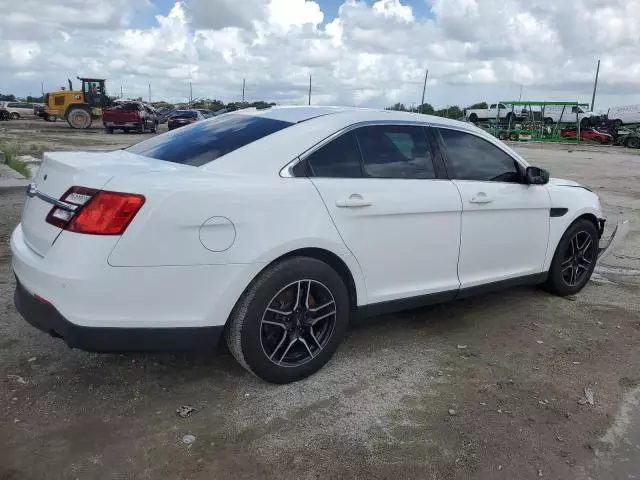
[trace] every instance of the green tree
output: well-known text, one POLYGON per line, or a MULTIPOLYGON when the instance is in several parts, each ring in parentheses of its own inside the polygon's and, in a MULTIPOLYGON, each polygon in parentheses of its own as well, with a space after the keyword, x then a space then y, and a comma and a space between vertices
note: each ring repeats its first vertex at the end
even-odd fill
POLYGON ((0 101, 14 101, 16 100, 15 95, 11 94, 0 94, 0 101))
POLYGON ((432 105, 428 103, 424 103, 424 104, 418 106, 415 111, 418 113, 433 115, 434 113, 434 109, 432 105))
POLYGON ((470 107, 467 108, 472 109, 486 109, 488 108, 488 104, 485 102, 482 102, 471 105, 470 107))
POLYGON ((386 108, 387 110, 402 111, 409 111, 403 103, 396 103, 395 105, 386 108))

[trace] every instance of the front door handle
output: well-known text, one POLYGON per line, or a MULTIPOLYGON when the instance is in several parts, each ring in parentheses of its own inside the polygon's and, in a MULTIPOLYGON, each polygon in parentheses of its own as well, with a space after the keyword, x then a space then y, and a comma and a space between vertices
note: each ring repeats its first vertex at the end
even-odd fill
POLYGON ((470 203, 479 204, 484 204, 491 203, 493 200, 484 192, 480 192, 475 195, 475 196, 471 198, 470 203))
POLYGON ((354 208, 367 207, 372 205, 372 202, 366 200, 359 194, 351 194, 348 199, 344 200, 338 200, 335 202, 337 207, 342 208, 354 208))

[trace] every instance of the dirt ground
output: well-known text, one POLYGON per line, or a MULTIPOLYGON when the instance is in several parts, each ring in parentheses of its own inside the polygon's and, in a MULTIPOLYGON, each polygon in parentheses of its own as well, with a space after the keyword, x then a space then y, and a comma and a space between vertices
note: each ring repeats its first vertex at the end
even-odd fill
MULTIPOLYGON (((19 221, 23 194, 0 192, 0 479, 203 479, 220 478, 339 479, 640 479, 640 188, 640 157, 618 150, 568 151, 567 147, 543 148, 531 146, 517 148, 531 163, 551 169, 553 176, 576 179, 599 193, 610 225, 623 216, 632 220, 632 230, 623 248, 600 265, 594 280, 578 296, 561 300, 534 288, 522 288, 355 323, 334 359, 315 376, 293 385, 275 386, 261 382, 239 367, 224 347, 207 355, 98 355, 73 350, 24 323, 11 304, 14 284, 8 240, 12 229, 19 221), (183 420, 174 411, 184 404, 199 410, 183 420), (594 405, 579 403, 586 387, 594 391, 594 405), (186 435, 196 437, 192 443, 183 443, 186 435)), ((139 140, 141 136, 68 131, 62 123, 44 132, 35 132, 43 123, 14 134, 18 121, 0 126, 0 140, 14 137, 41 148, 112 148, 139 140)))

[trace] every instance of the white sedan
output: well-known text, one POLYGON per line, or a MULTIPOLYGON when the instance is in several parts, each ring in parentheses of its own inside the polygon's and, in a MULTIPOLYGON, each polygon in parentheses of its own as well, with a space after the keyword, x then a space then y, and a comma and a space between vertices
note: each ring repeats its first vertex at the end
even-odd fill
POLYGON ((588 282, 599 256, 623 240, 629 225, 621 222, 606 249, 598 249, 604 222, 597 195, 572 181, 551 179, 546 171, 529 165, 509 147, 472 125, 425 115, 363 109, 318 107, 290 107, 229 113, 149 139, 122 151, 46 153, 39 173, 29 188, 22 219, 12 235, 13 266, 17 279, 15 305, 28 322, 79 349, 107 352, 211 349, 224 334, 232 353, 244 367, 266 381, 284 383, 304 378, 321 368, 336 351, 354 315, 368 316, 440 302, 514 285, 539 284, 557 295, 577 294, 588 282))

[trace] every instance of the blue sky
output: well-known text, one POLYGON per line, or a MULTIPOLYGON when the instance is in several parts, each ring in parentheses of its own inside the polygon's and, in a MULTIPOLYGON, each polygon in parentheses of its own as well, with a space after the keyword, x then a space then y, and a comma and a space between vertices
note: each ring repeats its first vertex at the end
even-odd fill
MULTIPOLYGON (((132 21, 131 27, 135 28, 148 28, 155 25, 155 15, 165 15, 170 11, 176 0, 150 0, 153 3, 152 12, 146 11, 141 11, 137 12, 132 21)), ((314 0, 319 4, 321 9, 325 15, 325 23, 331 22, 338 15, 339 7, 343 4, 345 0, 314 0)), ((411 5, 415 17, 422 18, 430 16, 429 0, 402 0, 403 5, 411 5)), ((374 0, 364 0, 367 4, 371 5, 374 0)))

